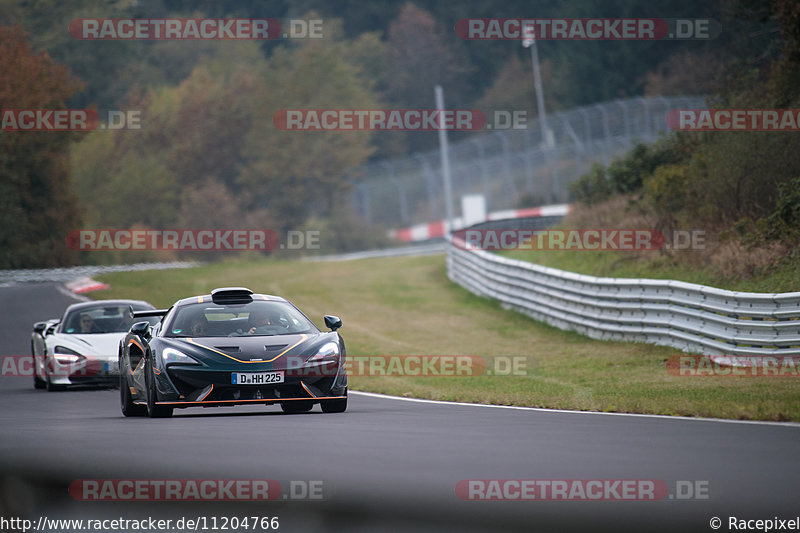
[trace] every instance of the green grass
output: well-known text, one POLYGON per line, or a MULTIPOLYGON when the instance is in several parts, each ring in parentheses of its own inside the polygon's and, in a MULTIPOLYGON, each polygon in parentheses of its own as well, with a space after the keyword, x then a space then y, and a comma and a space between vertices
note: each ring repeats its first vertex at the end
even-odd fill
POLYGON ((488 299, 478 297, 447 280, 443 255, 435 256, 318 263, 265 260, 216 263, 185 270, 148 271, 110 274, 99 277, 112 288, 92 295, 97 298, 140 298, 164 308, 180 298, 205 293, 219 286, 246 286, 256 291, 287 296, 322 328, 322 314, 338 314, 342 320, 349 355, 473 355, 486 357, 490 369, 496 356, 526 356, 526 375, 459 377, 353 377, 351 389, 423 398, 568 409, 734 418, 800 421, 800 382, 797 378, 679 377, 670 375, 664 366, 667 357, 681 353, 669 348, 636 343, 602 342, 544 325, 488 299))
MULTIPOLYGON (((763 269, 746 278, 735 278, 727 277, 711 267, 699 267, 691 262, 673 259, 652 251, 652 257, 644 260, 629 253, 617 251, 519 250, 499 253, 504 256, 550 267, 599 277, 671 279, 737 291, 754 292, 795 292, 800 290, 800 253, 797 258, 785 257, 776 268, 763 269)), ((689 255, 693 252, 682 252, 689 255)))

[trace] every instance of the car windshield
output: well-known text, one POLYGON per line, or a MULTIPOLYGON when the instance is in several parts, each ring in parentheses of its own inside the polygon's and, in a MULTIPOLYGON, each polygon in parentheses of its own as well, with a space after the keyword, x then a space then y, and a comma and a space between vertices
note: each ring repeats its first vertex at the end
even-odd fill
POLYGON ((168 337, 210 337, 233 336, 268 336, 305 333, 318 331, 315 325, 289 303, 274 301, 253 301, 245 304, 229 304, 197 303, 179 307, 167 326, 164 335, 168 337))
MULTIPOLYGON (((129 315, 129 304, 105 304, 99 303, 95 306, 81 307, 67 314, 61 332, 68 334, 93 334, 116 333, 128 331, 134 321, 129 315)), ((152 308, 141 304, 131 304, 135 311, 151 309, 152 308)), ((137 320, 148 320, 153 325, 158 322, 158 317, 137 320)))

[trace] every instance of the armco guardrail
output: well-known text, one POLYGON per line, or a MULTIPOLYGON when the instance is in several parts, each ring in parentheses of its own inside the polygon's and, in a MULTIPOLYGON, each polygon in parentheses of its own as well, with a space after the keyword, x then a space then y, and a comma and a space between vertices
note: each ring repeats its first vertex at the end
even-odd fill
POLYGON ((665 280, 603 278, 577 274, 508 258, 482 250, 468 250, 451 242, 447 245, 447 266, 449 278, 476 294, 496 299, 503 304, 556 327, 577 331, 593 338, 643 342, 675 347, 689 352, 711 355, 800 355, 800 292, 774 294, 737 292, 677 281, 665 280))

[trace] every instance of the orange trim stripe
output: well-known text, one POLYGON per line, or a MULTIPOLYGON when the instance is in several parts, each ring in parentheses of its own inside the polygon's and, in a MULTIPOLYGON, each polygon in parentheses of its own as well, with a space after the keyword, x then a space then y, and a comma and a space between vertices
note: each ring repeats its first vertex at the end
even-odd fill
POLYGON ((144 357, 142 357, 137 365, 135 369, 131 370, 130 368, 129 371, 132 376, 133 374, 134 376, 135 371, 137 371, 142 364, 144 360, 144 357))
POLYGON ((274 361, 307 339, 307 335, 301 333, 301 339, 291 346, 287 348, 273 358, 268 360, 252 361, 246 361, 238 359, 223 352, 196 342, 193 338, 187 338, 186 341, 202 348, 204 348, 240 363, 251 364, 267 363, 274 361))
POLYGON ((213 390, 214 389, 214 385, 212 384, 210 389, 209 390, 203 397, 198 399, 197 401, 201 401, 205 400, 208 396, 213 390))
MULTIPOLYGON (((220 400, 198 401, 155 402, 159 405, 180 405, 203 404, 230 403, 249 403, 254 402, 258 403, 292 401, 297 401, 310 400, 306 397, 301 398, 281 398, 246 400, 220 400)), ((320 400, 343 399, 348 397, 346 396, 337 396, 335 397, 315 397, 314 400, 320 400)))
MULTIPOLYGON (((129 347, 132 343, 138 346, 142 351, 143 352, 145 352, 144 348, 135 339, 131 339, 127 342, 129 347)), ((129 371, 132 376, 136 370, 137 370, 144 360, 144 357, 142 357, 137 364, 136 368, 132 370, 130 368, 129 371)))
POLYGON ((301 380, 301 386, 305 389, 308 394, 314 398, 316 398, 316 397, 301 380))
POLYGON ((138 347, 144 352, 145 352, 145 350, 143 346, 135 339, 130 339, 128 343, 129 347, 131 344, 135 344, 138 347))

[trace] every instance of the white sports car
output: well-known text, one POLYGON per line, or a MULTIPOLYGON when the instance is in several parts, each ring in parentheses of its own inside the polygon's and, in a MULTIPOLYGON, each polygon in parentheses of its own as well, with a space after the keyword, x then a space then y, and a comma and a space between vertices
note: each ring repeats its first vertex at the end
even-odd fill
MULTIPOLYGON (((134 300, 102 300, 75 304, 67 308, 62 319, 52 319, 34 324, 31 343, 34 372, 34 387, 38 389, 63 390, 70 385, 106 385, 117 386, 119 382, 118 358, 119 344, 133 324, 129 308, 139 311, 154 309, 148 302, 134 300)), ((150 319, 155 324, 158 320, 158 316, 150 319)))

